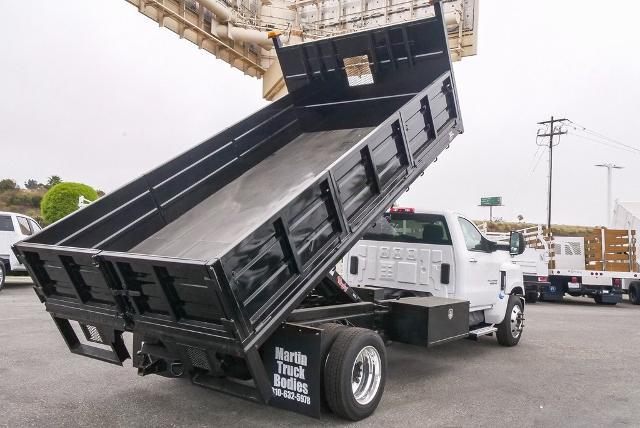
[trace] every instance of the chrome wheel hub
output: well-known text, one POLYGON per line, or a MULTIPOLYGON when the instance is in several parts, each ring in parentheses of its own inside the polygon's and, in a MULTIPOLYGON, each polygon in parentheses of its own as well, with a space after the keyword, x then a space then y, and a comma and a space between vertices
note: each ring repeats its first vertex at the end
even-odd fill
POLYGON ((365 405, 371 402, 376 395, 380 386, 382 371, 381 358, 376 348, 372 346, 365 346, 358 354, 354 362, 352 370, 352 377, 351 381, 353 394, 356 401, 361 405, 365 405))
POLYGON ((519 305, 514 305, 510 315, 510 327, 511 333, 513 338, 518 338, 520 335, 524 326, 524 315, 519 305))

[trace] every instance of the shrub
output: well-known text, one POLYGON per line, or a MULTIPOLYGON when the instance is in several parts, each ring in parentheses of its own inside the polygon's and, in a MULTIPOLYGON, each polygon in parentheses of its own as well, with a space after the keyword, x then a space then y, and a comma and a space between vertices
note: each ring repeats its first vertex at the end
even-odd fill
POLYGON ((4 191, 14 190, 19 188, 15 180, 11 179, 1 179, 0 182, 0 192, 6 192, 4 191))
POLYGON ((48 225, 70 214, 78 209, 78 200, 80 196, 84 196, 88 200, 92 201, 96 200, 98 196, 95 190, 89 186, 81 183, 64 182, 57 184, 47 191, 42 200, 41 205, 41 209, 42 215, 48 225))

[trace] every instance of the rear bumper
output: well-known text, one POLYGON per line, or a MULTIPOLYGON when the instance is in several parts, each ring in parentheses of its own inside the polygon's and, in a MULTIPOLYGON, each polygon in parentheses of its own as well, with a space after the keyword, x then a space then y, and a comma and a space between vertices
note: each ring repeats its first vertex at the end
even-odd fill
POLYGON ((580 295, 594 298, 600 296, 603 302, 620 302, 622 299, 622 289, 609 286, 590 285, 579 283, 569 283, 565 285, 546 283, 547 284, 540 284, 539 291, 544 294, 545 300, 551 300, 560 299, 566 293, 574 295, 580 295))

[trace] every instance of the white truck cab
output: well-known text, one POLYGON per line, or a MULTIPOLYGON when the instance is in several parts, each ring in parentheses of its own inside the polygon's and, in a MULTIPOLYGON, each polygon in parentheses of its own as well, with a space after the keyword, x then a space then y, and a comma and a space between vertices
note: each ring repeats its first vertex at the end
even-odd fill
POLYGON ((446 211, 431 211, 417 212, 411 208, 392 208, 384 217, 374 224, 343 260, 344 275, 351 286, 369 286, 383 288, 392 296, 400 297, 429 295, 470 301, 470 326, 481 326, 487 333, 499 330, 499 324, 505 324, 514 335, 513 340, 518 340, 523 326, 524 295, 523 274, 520 266, 511 259, 524 251, 525 243, 521 234, 514 232, 508 245, 501 245, 486 238, 469 219, 458 213, 446 211))
POLYGON ((32 218, 18 213, 6 212, 0 211, 0 289, 4 286, 7 274, 26 271, 25 267, 20 263, 11 249, 12 245, 36 233, 41 230, 40 225, 32 218))

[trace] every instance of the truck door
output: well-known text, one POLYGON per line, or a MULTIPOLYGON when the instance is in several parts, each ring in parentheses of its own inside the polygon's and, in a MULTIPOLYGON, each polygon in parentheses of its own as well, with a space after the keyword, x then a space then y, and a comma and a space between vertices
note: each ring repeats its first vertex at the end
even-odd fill
POLYGON ((491 306, 495 304, 500 293, 500 266, 505 258, 497 251, 492 251, 483 236, 472 222, 462 217, 457 217, 464 240, 465 248, 460 249, 463 256, 458 259, 459 266, 462 270, 461 280, 464 284, 464 298, 470 300, 470 308, 491 306))

